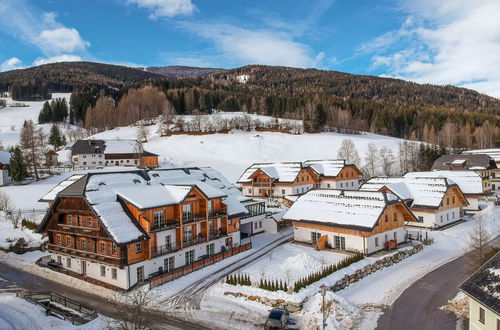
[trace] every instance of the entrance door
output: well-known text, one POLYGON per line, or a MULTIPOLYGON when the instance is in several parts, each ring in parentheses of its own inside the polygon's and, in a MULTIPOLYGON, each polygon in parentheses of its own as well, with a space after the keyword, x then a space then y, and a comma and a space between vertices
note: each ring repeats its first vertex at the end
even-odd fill
POLYGON ((86 273, 86 262, 85 260, 81 260, 82 273, 85 277, 86 273))
POLYGON ((119 166, 119 161, 115 161, 115 166, 119 166))

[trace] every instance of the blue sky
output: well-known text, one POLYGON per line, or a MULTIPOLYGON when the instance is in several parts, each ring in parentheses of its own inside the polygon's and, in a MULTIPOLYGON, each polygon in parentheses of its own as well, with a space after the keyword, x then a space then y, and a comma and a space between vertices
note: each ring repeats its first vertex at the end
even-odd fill
POLYGON ((230 68, 250 64, 284 65, 298 67, 313 67, 362 74, 389 76, 425 83, 458 85, 474 89, 500 98, 500 21, 497 16, 500 11, 500 0, 454 1, 416 0, 408 1, 392 0, 308 0, 239 1, 205 0, 1 0, 0 5, 0 71, 59 61, 84 60, 139 66, 188 65, 230 68))

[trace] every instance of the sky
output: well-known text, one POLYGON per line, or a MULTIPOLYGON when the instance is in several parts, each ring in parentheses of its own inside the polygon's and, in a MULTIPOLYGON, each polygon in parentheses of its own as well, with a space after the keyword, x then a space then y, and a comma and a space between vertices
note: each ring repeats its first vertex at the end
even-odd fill
POLYGON ((424 83, 467 87, 498 98, 500 93, 500 0, 414 0, 410 1, 388 0, 187 0, 0 0, 0 72, 53 62, 84 60, 140 67, 149 66, 184 65, 206 67, 232 68, 250 64, 278 65, 342 71, 351 73, 393 77, 424 83))

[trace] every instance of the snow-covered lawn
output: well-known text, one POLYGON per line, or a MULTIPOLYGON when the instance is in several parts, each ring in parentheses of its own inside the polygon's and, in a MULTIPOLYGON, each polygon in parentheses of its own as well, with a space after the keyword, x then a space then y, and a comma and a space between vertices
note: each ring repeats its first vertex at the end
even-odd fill
POLYGON ((53 316, 46 316, 45 311, 42 307, 28 302, 23 299, 11 295, 4 294, 0 296, 0 329, 24 330, 25 329, 35 330, 58 329, 62 330, 71 329, 80 329, 84 330, 99 329, 107 328, 108 323, 107 319, 100 316, 96 319, 88 323, 81 326, 72 325, 69 321, 62 320, 53 316))
POLYGON ((14 228, 13 223, 9 221, 0 216, 0 247, 6 249, 17 242, 21 238, 23 238, 27 244, 27 247, 35 247, 40 246, 44 239, 42 239, 42 235, 35 233, 31 230, 26 228, 21 228, 21 226, 14 228))
POLYGON ((287 281, 291 286, 296 281, 306 276, 315 270, 319 270, 326 266, 337 263, 347 257, 347 255, 326 251, 316 251, 310 247, 303 246, 291 243, 287 243, 276 248, 269 252, 264 257, 240 270, 241 272, 250 276, 252 283, 259 283, 260 279, 287 281))
MULTIPOLYGON (((228 134, 217 134, 196 136, 188 135, 178 135, 167 137, 158 137, 156 133, 156 126, 148 126, 150 131, 150 138, 144 145, 145 149, 159 155, 160 163, 169 163, 182 166, 209 166, 219 170, 230 182, 236 182, 245 169, 255 162, 302 161, 310 159, 336 159, 338 150, 343 140, 347 138, 353 141, 361 158, 363 158, 369 143, 376 143, 379 147, 386 146, 397 155, 399 143, 403 140, 369 133, 360 135, 352 134, 328 133, 293 135, 284 133, 235 131, 228 134)), ((136 135, 136 127, 120 127, 112 130, 96 134, 91 138, 100 139, 134 139, 136 135)))
MULTIPOLYGON (((12 102, 17 103, 10 98, 6 98, 7 102, 7 107, 0 109, 0 133, 0 141, 6 149, 19 143, 19 137, 21 128, 25 120, 32 120, 37 124, 39 112, 42 108, 45 101, 38 101, 30 102, 26 101, 20 102, 29 105, 28 107, 15 107, 9 106, 12 102), (15 130, 11 130, 13 126, 15 130)), ((72 93, 53 93, 52 95, 53 99, 58 98, 65 98, 68 103, 72 93)), ((50 130, 51 124, 38 125, 43 128, 47 134, 50 130)))

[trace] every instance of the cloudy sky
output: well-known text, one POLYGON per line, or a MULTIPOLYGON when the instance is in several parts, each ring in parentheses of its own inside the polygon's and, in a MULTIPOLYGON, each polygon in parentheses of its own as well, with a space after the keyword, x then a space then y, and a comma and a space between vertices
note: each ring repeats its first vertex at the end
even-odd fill
POLYGON ((232 0, 0 0, 0 71, 9 70, 52 62, 85 60, 136 66, 188 65, 230 68, 250 64, 262 64, 320 68, 362 74, 396 77, 423 83, 451 84, 470 88, 500 98, 500 0, 415 0, 411 1, 387 0, 267 0, 238 1, 232 0))

